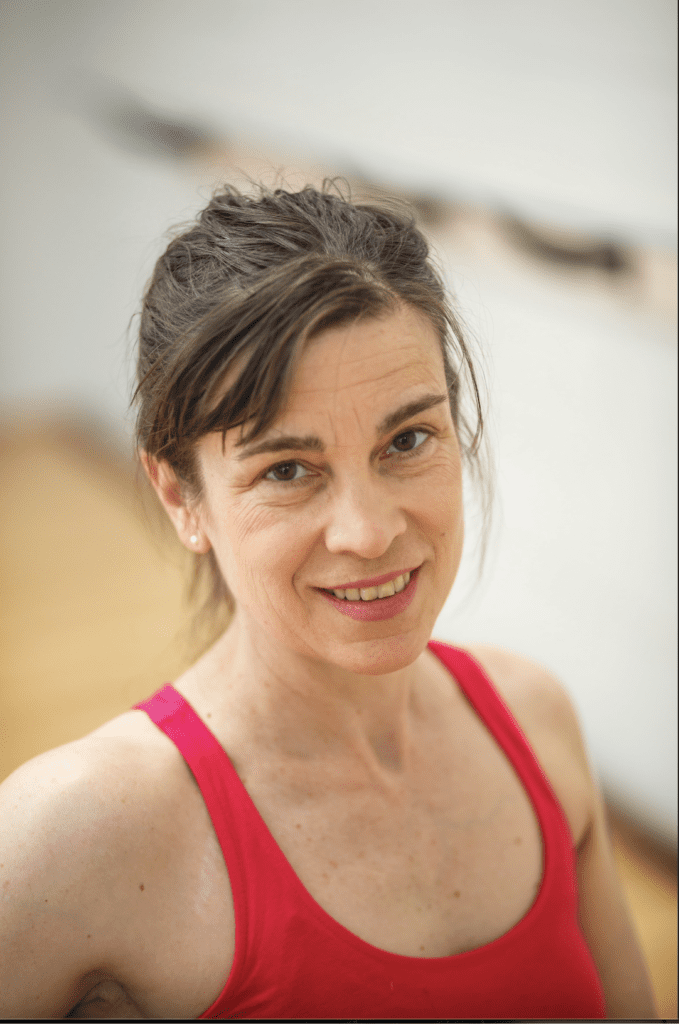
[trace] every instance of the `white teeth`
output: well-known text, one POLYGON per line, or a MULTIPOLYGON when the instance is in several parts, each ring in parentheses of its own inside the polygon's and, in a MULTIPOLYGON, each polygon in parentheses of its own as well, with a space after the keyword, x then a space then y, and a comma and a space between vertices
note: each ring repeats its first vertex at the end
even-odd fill
POLYGON ((411 576, 410 572, 407 572, 386 583, 375 587, 359 589, 342 589, 340 588, 331 590, 335 597, 341 600, 359 601, 357 600, 370 601, 393 596, 403 590, 410 580, 411 576))

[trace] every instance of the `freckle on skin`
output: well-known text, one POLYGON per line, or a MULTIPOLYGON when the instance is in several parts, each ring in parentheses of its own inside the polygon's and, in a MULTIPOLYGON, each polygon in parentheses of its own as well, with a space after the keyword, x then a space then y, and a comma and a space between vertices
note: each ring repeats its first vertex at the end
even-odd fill
POLYGON ((459 898, 460 896, 461 895, 459 890, 455 890, 453 894, 455 896, 453 897, 459 898))
POLYGON ((144 885, 143 883, 139 885, 139 889, 142 891, 144 891, 144 885))
POLYGON ((335 861, 331 860, 329 861, 330 865, 334 868, 337 868, 338 866, 338 865, 335 861))

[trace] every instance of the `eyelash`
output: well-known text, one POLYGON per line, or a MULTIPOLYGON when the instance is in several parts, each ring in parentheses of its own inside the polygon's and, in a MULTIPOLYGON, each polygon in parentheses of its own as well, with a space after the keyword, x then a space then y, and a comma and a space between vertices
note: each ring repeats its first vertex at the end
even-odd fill
MULTIPOLYGON (((434 432, 428 429, 413 427, 401 432, 393 437, 388 447, 392 447, 396 440, 408 434, 422 434, 426 436, 415 448, 402 452, 393 453, 400 459, 405 459, 419 456, 434 432)), ((273 483, 287 487, 291 487, 303 485, 310 475, 307 471, 302 477, 286 481, 270 479, 269 474, 285 466, 298 466, 305 469, 304 464, 292 459, 269 467, 262 478, 266 482, 273 483)))

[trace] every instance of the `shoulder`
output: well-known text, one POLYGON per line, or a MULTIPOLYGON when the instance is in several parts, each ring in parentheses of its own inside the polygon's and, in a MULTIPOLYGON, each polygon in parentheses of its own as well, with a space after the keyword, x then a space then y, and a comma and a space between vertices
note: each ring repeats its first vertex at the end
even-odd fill
POLYGON ((196 786, 178 750, 142 711, 126 712, 84 737, 44 753, 23 764, 0 785, 0 843, 9 844, 12 859, 23 858, 26 871, 59 870, 70 871, 86 862, 102 870, 112 869, 144 851, 153 835, 172 835, 181 809, 188 803, 181 797, 192 793, 196 786))
POLYGON ((586 761, 585 749, 576 710, 566 689, 560 680, 544 666, 513 651, 488 645, 469 645, 464 648, 480 664, 530 740, 536 732, 549 732, 553 740, 557 738, 571 747, 575 756, 586 761))
POLYGON ((157 742, 151 722, 140 722, 140 713, 126 713, 84 737, 39 755, 19 767, 0 786, 0 842, 15 864, 20 861, 25 872, 73 870, 77 861, 113 860, 110 854, 133 850, 141 843, 152 819, 154 829, 163 821, 163 796, 172 758, 168 743, 157 742), (140 836, 137 842, 129 842, 132 836, 140 836))
POLYGON ((81 981, 102 964, 123 965, 129 957, 127 934, 137 915, 145 872, 153 871, 160 843, 172 835, 170 809, 149 815, 148 793, 162 794, 163 750, 135 735, 137 723, 124 722, 125 716, 90 735, 45 753, 22 765, 0 785, 0 943, 7 954, 0 972, 1 1007, 10 1016, 63 1016, 83 994, 81 981))
POLYGON ((146 804, 146 786, 161 782, 163 762, 169 754, 162 742, 157 744, 151 723, 142 723, 140 714, 127 712, 84 737, 39 755, 16 769, 0 786, 0 800, 4 833, 10 820, 22 830, 40 829, 42 822, 50 826, 49 841, 47 835, 40 835, 40 848, 47 851, 67 832, 71 841, 74 827, 82 844, 106 822, 111 825, 122 817, 129 819, 146 804))
POLYGON ((471 644, 464 648, 480 664, 518 723, 563 807, 577 846, 588 831, 599 798, 589 765, 584 741, 575 707, 563 683, 544 666, 515 652, 493 646, 471 644))

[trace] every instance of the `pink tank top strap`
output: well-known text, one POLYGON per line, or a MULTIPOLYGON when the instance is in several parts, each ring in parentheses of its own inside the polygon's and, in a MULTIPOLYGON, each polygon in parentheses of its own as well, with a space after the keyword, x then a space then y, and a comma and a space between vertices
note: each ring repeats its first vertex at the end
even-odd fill
POLYGON ((535 805, 541 824, 556 828, 556 834, 549 836, 571 852, 573 845, 569 825, 557 798, 527 739, 516 720, 478 661, 466 651, 440 641, 430 641, 429 647, 446 667, 457 682, 479 717, 493 735, 515 769, 535 805), (547 811, 547 820, 543 821, 547 811))
POLYGON ((224 749, 191 706, 171 684, 166 684, 150 698, 135 705, 135 709, 143 710, 177 747, 196 780, 209 814, 227 866, 232 892, 236 925, 236 955, 232 975, 245 948, 251 928, 256 926, 257 907, 252 905, 252 893, 248 891, 248 880, 251 873, 253 855, 261 864, 284 858, 258 813, 224 749))

